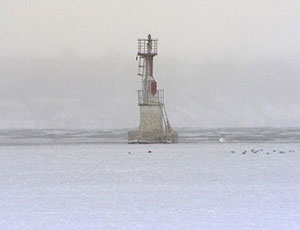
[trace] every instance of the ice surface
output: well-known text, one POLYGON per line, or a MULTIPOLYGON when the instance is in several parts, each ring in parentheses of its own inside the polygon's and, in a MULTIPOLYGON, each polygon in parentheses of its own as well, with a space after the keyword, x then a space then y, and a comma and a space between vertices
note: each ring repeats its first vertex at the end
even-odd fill
POLYGON ((78 144, 6 145, 0 146, 0 229, 36 230, 41 229, 216 229, 299 229, 300 223, 300 143, 217 143, 217 138, 215 143, 188 143, 152 145, 129 145, 125 143, 78 144))

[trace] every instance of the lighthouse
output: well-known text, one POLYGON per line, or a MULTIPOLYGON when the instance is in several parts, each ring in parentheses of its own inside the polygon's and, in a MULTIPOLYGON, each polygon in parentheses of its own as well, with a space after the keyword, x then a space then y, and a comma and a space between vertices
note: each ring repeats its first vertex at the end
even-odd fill
POLYGON ((164 101, 164 90, 157 90, 157 83, 153 75, 153 60, 157 53, 158 39, 152 39, 151 35, 149 34, 147 39, 138 39, 138 51, 137 55, 138 65, 138 74, 141 78, 141 88, 138 92, 138 104, 140 111, 140 119, 139 130, 128 131, 128 143, 176 143, 178 140, 177 132, 173 130, 169 122, 166 111, 164 101))

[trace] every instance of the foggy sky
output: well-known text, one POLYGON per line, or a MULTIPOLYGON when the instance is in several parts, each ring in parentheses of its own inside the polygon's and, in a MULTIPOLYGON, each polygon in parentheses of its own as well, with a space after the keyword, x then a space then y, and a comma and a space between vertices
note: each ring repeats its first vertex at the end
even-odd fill
POLYGON ((10 0, 1 0, 0 5, 0 128, 118 128, 139 126, 139 114, 136 91, 140 88, 140 79, 137 75, 137 63, 135 59, 137 47, 136 38, 146 38, 149 33, 159 39, 158 54, 154 61, 154 76, 158 83, 159 88, 165 89, 165 101, 170 123, 175 127, 197 127, 282 126, 300 126, 300 120, 300 14, 300 1, 259 0, 197 1, 162 0, 143 1, 133 0, 106 1, 92 0, 54 0, 50 1, 30 0, 26 1, 10 0))

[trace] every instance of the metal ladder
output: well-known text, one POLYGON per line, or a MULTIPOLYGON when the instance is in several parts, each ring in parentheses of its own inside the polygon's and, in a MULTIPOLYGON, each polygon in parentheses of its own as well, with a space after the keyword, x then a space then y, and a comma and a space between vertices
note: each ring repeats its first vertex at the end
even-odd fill
POLYGON ((161 107, 161 111, 163 116, 163 120, 165 129, 165 132, 168 133, 172 130, 171 129, 168 119, 164 103, 162 103, 160 107, 161 107))
POLYGON ((138 73, 139 76, 144 76, 145 74, 145 59, 141 57, 137 57, 139 58, 138 73))

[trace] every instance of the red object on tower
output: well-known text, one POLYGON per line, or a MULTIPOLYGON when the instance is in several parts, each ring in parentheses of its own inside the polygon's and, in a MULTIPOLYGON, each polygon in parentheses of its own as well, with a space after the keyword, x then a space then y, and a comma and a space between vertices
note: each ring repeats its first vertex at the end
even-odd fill
POLYGON ((156 81, 153 80, 151 83, 151 92, 153 96, 157 93, 157 85, 156 81))

